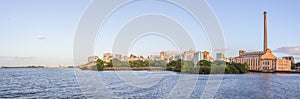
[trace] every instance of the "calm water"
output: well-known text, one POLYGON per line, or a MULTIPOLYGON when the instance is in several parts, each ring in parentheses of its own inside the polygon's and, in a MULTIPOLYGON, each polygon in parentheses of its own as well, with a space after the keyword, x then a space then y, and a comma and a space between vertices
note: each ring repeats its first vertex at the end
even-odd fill
MULTIPOLYGON (((131 71, 122 71, 118 72, 110 71, 97 72, 93 71, 83 71, 76 69, 0 69, 0 98, 94 98, 101 97, 108 98, 106 97, 121 98, 162 98, 166 97, 172 93, 177 85, 182 85, 181 90, 177 92, 179 94, 192 87, 191 93, 187 98, 193 99, 196 98, 200 98, 205 89, 206 83, 209 79, 209 75, 189 75, 179 74, 172 72, 168 72, 162 73, 160 72, 134 71, 135 77, 134 75, 127 75, 131 71), (152 79, 160 78, 156 80, 150 80, 146 77, 152 74, 155 75, 152 79), (133 80, 138 80, 142 83, 130 83, 131 79, 133 82, 137 82, 133 80), (185 79, 179 83, 181 77, 191 79, 185 79), (193 82, 196 77, 195 83, 193 87, 193 82), (135 79, 137 75, 140 79, 135 79), (126 77, 133 78, 128 80, 126 77), (143 85, 150 85, 148 86, 141 86, 143 85)), ((300 98, 300 75, 296 74, 242 74, 238 75, 232 74, 234 75, 223 75, 222 82, 217 91, 215 98, 235 98, 239 99, 252 98, 300 98)))

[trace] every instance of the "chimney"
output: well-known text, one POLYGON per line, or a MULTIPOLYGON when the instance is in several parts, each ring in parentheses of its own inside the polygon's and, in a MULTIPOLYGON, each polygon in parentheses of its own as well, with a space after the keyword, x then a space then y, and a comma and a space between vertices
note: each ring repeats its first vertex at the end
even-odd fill
POLYGON ((268 43, 267 38, 268 38, 267 35, 267 13, 268 12, 264 11, 264 51, 265 53, 268 47, 267 46, 268 43))

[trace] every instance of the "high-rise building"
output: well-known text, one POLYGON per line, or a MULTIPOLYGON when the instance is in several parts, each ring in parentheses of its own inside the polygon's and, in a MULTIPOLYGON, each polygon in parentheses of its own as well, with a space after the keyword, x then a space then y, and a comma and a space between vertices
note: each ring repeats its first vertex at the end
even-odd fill
POLYGON ((202 58, 200 59, 204 60, 211 61, 210 53, 208 51, 204 51, 203 53, 202 51, 202 58))
POLYGON ((193 62, 195 67, 197 64, 201 59, 201 52, 199 51, 200 52, 195 52, 194 55, 193 62))
POLYGON ((216 53, 216 60, 225 60, 225 56, 223 52, 219 52, 221 53, 216 53))
POLYGON ((195 51, 191 50, 187 51, 186 50, 183 54, 183 60, 193 61, 191 60, 193 60, 195 51))
POLYGON ((161 60, 167 60, 168 58, 167 52, 166 51, 162 51, 161 53, 160 51, 160 56, 161 60))

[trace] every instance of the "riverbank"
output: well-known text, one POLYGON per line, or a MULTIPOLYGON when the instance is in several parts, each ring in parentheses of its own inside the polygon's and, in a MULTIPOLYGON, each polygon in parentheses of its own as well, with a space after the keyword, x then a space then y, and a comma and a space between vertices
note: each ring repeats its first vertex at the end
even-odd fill
MULTIPOLYGON (((167 69, 164 67, 136 67, 132 68, 128 67, 104 67, 106 68, 102 68, 104 69, 100 71, 107 71, 122 70, 130 70, 139 71, 146 70, 144 71, 158 70, 163 71, 167 69)), ((78 67, 79 69, 84 70, 98 70, 96 68, 88 67, 78 67)))
POLYGON ((153 70, 161 70, 162 71, 167 70, 163 67, 142 67, 136 68, 122 67, 108 67, 110 68, 105 68, 102 70, 106 71, 117 70, 134 70, 138 71, 143 70, 150 70, 148 71, 153 70))

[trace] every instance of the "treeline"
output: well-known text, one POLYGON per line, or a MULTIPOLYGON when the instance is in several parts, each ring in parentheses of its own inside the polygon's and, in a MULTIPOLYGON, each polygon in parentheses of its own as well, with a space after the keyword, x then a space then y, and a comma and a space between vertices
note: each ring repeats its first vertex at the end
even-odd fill
POLYGON ((291 69, 298 69, 295 67, 300 66, 300 62, 296 63, 291 63, 291 69))
POLYGON ((114 59, 109 62, 104 62, 103 60, 99 59, 98 58, 96 66, 94 66, 93 70, 103 70, 104 68, 121 67, 139 68, 150 67, 164 67, 168 64, 165 61, 161 60, 136 60, 127 62, 121 61, 117 59, 114 59))
POLYGON ((231 74, 235 74, 246 73, 247 71, 247 67, 248 67, 246 63, 245 64, 237 63, 227 63, 223 61, 216 61, 212 62, 204 60, 201 60, 195 64, 191 61, 184 61, 180 59, 171 61, 168 63, 162 60, 137 60, 126 62, 115 59, 114 59, 109 62, 105 62, 100 59, 98 61, 97 59, 97 64, 98 65, 94 66, 94 70, 103 70, 104 68, 119 67, 141 68, 148 67, 166 67, 166 70, 171 71, 184 73, 203 74, 224 74, 222 73, 231 74))
POLYGON ((167 69, 168 71, 172 71, 184 73, 202 74, 224 74, 222 73, 229 74, 237 74, 246 73, 247 71, 247 67, 248 67, 246 63, 245 64, 237 63, 230 63, 222 61, 216 61, 212 62, 204 60, 200 60, 195 66, 194 63, 190 61, 184 61, 180 59, 172 61, 167 64, 167 69))

